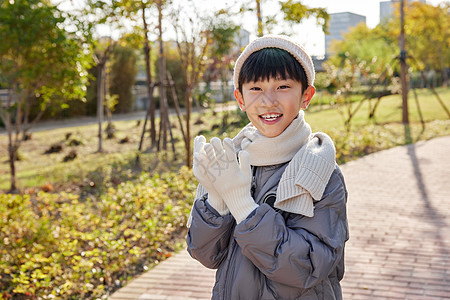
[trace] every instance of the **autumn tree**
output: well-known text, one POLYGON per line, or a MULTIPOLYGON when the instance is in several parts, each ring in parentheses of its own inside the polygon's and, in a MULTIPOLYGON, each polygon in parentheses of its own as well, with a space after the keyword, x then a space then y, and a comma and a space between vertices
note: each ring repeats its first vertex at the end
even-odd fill
MULTIPOLYGON (((329 58, 325 66, 328 71, 328 79, 336 89, 336 99, 341 99, 340 103, 346 103, 347 121, 354 115, 356 109, 351 109, 353 103, 344 101, 346 95, 360 91, 359 85, 363 82, 366 90, 373 85, 383 85, 383 89, 378 88, 378 93, 371 93, 365 98, 377 97, 375 105, 371 106, 369 117, 373 117, 381 96, 388 90, 395 93, 399 92, 400 52, 398 40, 400 32, 400 24, 398 12, 398 7, 396 7, 396 16, 389 21, 381 23, 373 29, 369 29, 365 24, 361 24, 351 29, 344 37, 342 41, 337 41, 331 44, 334 55, 329 58)), ((445 69, 450 66, 449 34, 450 30, 448 16, 446 15, 449 5, 434 6, 417 2, 407 4, 405 8, 405 26, 407 61, 411 69, 422 73, 429 70, 435 70, 446 75, 445 69)), ((448 110, 435 92, 441 106, 448 112, 448 110)))
POLYGON ((222 92, 222 99, 225 101, 229 98, 225 90, 228 82, 231 79, 232 63, 238 53, 233 53, 234 41, 240 27, 228 20, 226 17, 217 18, 215 23, 212 24, 211 33, 212 43, 210 49, 211 64, 207 67, 211 71, 216 71, 216 77, 221 80, 222 92))
POLYGON ((186 135, 185 139, 186 157, 186 165, 191 166, 190 123, 192 99, 194 89, 206 67, 208 60, 207 53, 212 42, 211 35, 211 17, 199 16, 199 9, 196 9, 193 1, 188 1, 181 7, 174 7, 172 14, 172 22, 176 35, 176 42, 180 60, 182 64, 186 82, 186 97, 185 101, 186 113, 186 135), (185 6, 189 6, 191 9, 187 10, 185 6))
POLYGON ((155 122, 155 118, 156 104, 153 98, 153 92, 155 85, 152 78, 152 45, 150 35, 156 29, 155 27, 158 17, 151 14, 155 11, 157 11, 157 2, 153 0, 118 0, 116 3, 123 16, 135 23, 134 34, 140 38, 134 40, 137 41, 141 44, 145 59, 145 65, 147 93, 149 102, 148 109, 143 128, 139 150, 141 150, 148 119, 150 117, 150 129, 151 145, 152 147, 156 145, 156 138, 157 136, 155 122))
POLYGON ((133 104, 132 88, 134 84, 137 73, 136 54, 134 49, 119 42, 115 46, 111 58, 111 67, 109 79, 110 85, 110 95, 118 95, 115 111, 122 113, 131 111, 133 104))
MULTIPOLYGON (((102 143, 103 133, 102 126, 104 115, 104 109, 107 102, 104 98, 110 97, 108 88, 106 68, 117 42, 109 33, 109 36, 101 36, 96 39, 88 37, 88 41, 91 42, 94 49, 93 54, 94 61, 97 66, 97 107, 98 129, 98 152, 103 152, 102 143)), ((122 17, 118 1, 112 0, 86 0, 86 4, 78 13, 78 17, 84 24, 86 28, 86 36, 90 37, 94 36, 99 25, 107 27, 110 32, 121 30, 123 26, 121 21, 122 17)), ((112 128, 111 117, 108 120, 108 128, 112 128)), ((106 109, 109 109, 107 105, 106 109)))
MULTIPOLYGON (((315 18, 318 25, 322 26, 323 31, 327 32, 329 16, 325 8, 312 8, 305 5, 298 1, 288 0, 286 1, 279 1, 280 8, 283 20, 295 24, 301 23, 304 19, 315 18)), ((277 19, 278 13, 272 14, 265 14, 263 7, 264 2, 275 2, 271 0, 248 0, 242 4, 240 11, 243 12, 256 12, 257 22, 257 34, 259 37, 271 31, 272 26, 277 24, 281 20, 277 19)))
POLYGON ((385 29, 381 26, 374 29, 368 28, 366 24, 362 23, 352 28, 348 33, 344 34, 344 38, 340 41, 336 40, 331 45, 333 55, 329 57, 327 64, 335 66, 339 68, 344 66, 346 62, 350 61, 355 64, 365 64, 364 69, 361 70, 361 75, 365 77, 367 80, 376 81, 385 70, 393 65, 393 61, 398 54, 397 49, 396 41, 386 37, 385 29))
MULTIPOLYGON (((444 70, 450 68, 450 21, 448 13, 450 9, 450 3, 446 2, 436 6, 419 2, 412 2, 405 6, 405 24, 406 48, 409 58, 408 63, 416 70, 420 72, 434 70, 442 73, 445 85, 448 81, 447 74, 444 70)), ((388 34, 395 37, 399 35, 399 25, 398 9, 396 9, 395 16, 388 25, 389 30, 388 34)))
POLYGON ((8 133, 8 147, 10 170, 10 191, 17 190, 15 165, 20 147, 30 129, 40 118, 48 106, 52 103, 58 103, 66 107, 69 99, 83 99, 86 90, 87 76, 87 70, 91 62, 91 57, 82 44, 76 34, 65 29, 64 24, 66 17, 60 10, 48 1, 29 0, 1 1, 0 8, 0 73, 3 80, 2 85, 7 87, 9 91, 8 101, 0 106, 0 115, 8 133), (30 119, 30 108, 35 105, 41 107, 40 111, 34 119, 30 119))
POLYGON ((350 30, 341 41, 334 41, 331 46, 333 54, 324 65, 327 75, 327 79, 329 83, 329 90, 333 90, 336 104, 339 111, 343 117, 345 126, 349 132, 351 123, 354 116, 365 100, 369 101, 370 110, 369 117, 373 118, 376 109, 382 97, 386 95, 389 90, 393 92, 398 92, 398 78, 394 77, 396 67, 395 63, 398 47, 394 40, 387 37, 385 27, 382 25, 374 29, 369 29, 365 24, 361 23, 350 30), (356 103, 352 100, 354 95, 364 93, 363 100, 356 103), (371 98, 376 98, 376 102, 372 105, 371 98))
POLYGON ((299 1, 287 0, 289 1, 281 1, 279 2, 281 6, 281 11, 283 15, 284 20, 295 24, 301 23, 303 19, 316 18, 316 23, 322 27, 323 32, 327 32, 328 27, 329 15, 325 8, 311 8, 303 4, 299 1))

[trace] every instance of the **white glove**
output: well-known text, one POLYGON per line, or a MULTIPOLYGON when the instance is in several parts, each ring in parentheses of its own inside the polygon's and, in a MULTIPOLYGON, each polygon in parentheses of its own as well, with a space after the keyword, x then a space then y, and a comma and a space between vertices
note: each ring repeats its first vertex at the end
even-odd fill
POLYGON ((194 140, 193 167, 193 172, 198 181, 208 192, 208 197, 207 201, 219 214, 223 216, 229 213, 229 210, 225 203, 215 189, 211 181, 209 176, 207 174, 209 170, 209 160, 208 160, 204 149, 206 144, 206 140, 204 136, 197 136, 194 140))
POLYGON ((233 142, 230 138, 225 138, 222 145, 219 138, 213 138, 210 144, 206 144, 204 148, 210 167, 207 174, 213 186, 223 200, 238 223, 246 219, 249 214, 258 207, 251 195, 251 189, 252 175, 248 152, 244 151, 239 151, 239 163, 235 153, 233 142))

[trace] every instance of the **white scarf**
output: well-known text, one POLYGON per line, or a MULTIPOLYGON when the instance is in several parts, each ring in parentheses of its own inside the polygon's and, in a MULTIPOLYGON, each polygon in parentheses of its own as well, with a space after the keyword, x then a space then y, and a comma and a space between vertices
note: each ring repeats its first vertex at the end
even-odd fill
POLYGON ((291 161, 294 156, 303 145, 309 141, 311 133, 311 129, 308 123, 305 122, 304 117, 304 112, 300 111, 299 115, 291 123, 281 134, 273 138, 269 138, 265 136, 254 126, 250 123, 243 128, 233 139, 234 144, 236 151, 246 150, 250 155, 250 164, 254 166, 266 166, 275 165, 291 161))
POLYGON ((282 210, 311 217, 314 215, 314 201, 319 201, 335 167, 335 147, 330 137, 324 133, 312 133, 309 124, 304 121, 304 112, 300 111, 299 115, 279 136, 272 138, 266 137, 250 123, 241 130, 233 140, 237 151, 246 150, 250 155, 250 164, 256 166, 266 166, 289 162, 280 180, 274 206, 282 210))
MULTIPOLYGON (((314 201, 320 201, 326 186, 335 168, 335 150, 334 143, 328 135, 320 132, 312 133, 309 124, 304 121, 304 112, 300 111, 299 115, 279 136, 272 138, 265 137, 251 123, 245 126, 236 136, 233 140, 236 151, 245 150, 249 152, 251 165, 257 166, 274 165, 289 162, 280 180, 277 190, 276 200, 274 206, 284 211, 303 215, 309 217, 314 217, 314 201)), ((208 192, 200 183, 197 188, 196 200, 208 192)), ((189 229, 192 219, 192 210, 187 223, 189 229)))

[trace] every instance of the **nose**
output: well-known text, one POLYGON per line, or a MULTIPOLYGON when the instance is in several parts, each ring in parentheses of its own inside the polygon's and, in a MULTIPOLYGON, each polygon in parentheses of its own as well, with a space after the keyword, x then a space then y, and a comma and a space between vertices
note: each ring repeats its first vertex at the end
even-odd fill
POLYGON ((276 93, 275 93, 271 91, 267 91, 266 93, 262 94, 262 99, 261 104, 267 107, 274 107, 278 106, 279 103, 277 99, 276 93))

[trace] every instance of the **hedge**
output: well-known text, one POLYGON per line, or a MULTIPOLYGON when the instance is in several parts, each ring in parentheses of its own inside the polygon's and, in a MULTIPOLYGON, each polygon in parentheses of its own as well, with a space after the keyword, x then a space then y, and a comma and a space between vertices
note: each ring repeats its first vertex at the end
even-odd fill
POLYGON ((0 195, 0 299, 94 299, 103 298, 121 286, 133 276, 170 255, 180 238, 185 235, 186 230, 185 226, 192 203, 196 184, 191 170, 183 167, 178 173, 150 176, 144 172, 136 182, 127 182, 109 190, 97 199, 80 200, 78 196, 66 193, 52 194, 42 192, 34 196, 5 194, 0 195))

